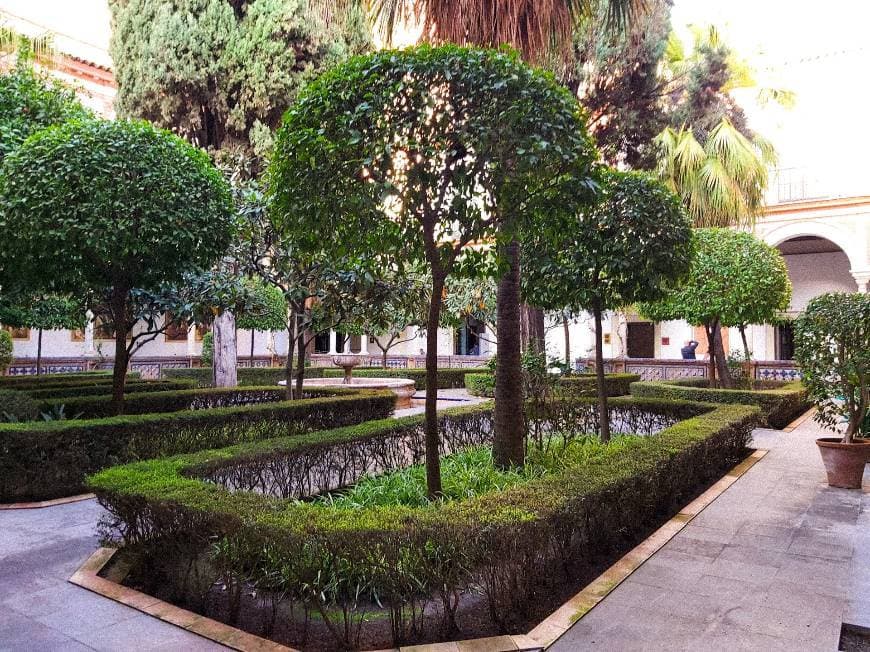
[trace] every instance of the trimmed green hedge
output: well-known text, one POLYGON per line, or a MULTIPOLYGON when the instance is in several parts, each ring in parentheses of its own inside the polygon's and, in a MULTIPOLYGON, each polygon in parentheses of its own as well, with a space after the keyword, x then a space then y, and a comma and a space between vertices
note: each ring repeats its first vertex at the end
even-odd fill
POLYGON ((388 417, 392 413, 395 401, 394 393, 324 388, 309 393, 315 397, 302 400, 168 413, 116 416, 100 419, 0 424, 0 502, 46 499, 72 495, 82 491, 84 476, 114 464, 229 445, 237 442, 288 436, 388 417))
POLYGON ((756 405, 761 408, 764 424, 777 429, 785 427, 793 420, 811 407, 806 390, 800 381, 782 383, 780 387, 771 389, 751 390, 708 389, 706 379, 677 379, 676 381, 658 382, 638 382, 631 384, 630 391, 633 396, 657 399, 669 399, 708 402, 712 403, 756 405))
MULTIPOLYGON (((238 367, 237 372, 239 386, 259 386, 276 385, 281 381, 285 380, 286 371, 284 367, 238 367)), ((198 387, 212 387, 212 369, 208 367, 194 368, 163 369, 161 378, 170 379, 189 380, 195 382, 198 387)), ((307 367, 305 378, 317 378, 322 377, 322 367, 307 367)))
MULTIPOLYGON (((178 412, 184 410, 195 410, 279 402, 287 399, 284 388, 276 386, 261 387, 213 388, 187 388, 180 390, 131 393, 125 395, 124 406, 124 414, 131 415, 178 412)), ((63 404, 68 414, 77 414, 86 419, 95 419, 113 416, 115 413, 111 395, 104 393, 98 395, 74 397, 62 397, 40 400, 41 411, 48 411, 63 404)))
MULTIPOLYGON (((109 395, 111 388, 111 384, 101 384, 97 385, 78 385, 32 390, 27 390, 28 394, 35 399, 42 400, 59 399, 69 397, 80 397, 102 395, 109 395)), ((146 392, 159 392, 195 389, 196 385, 193 381, 185 380, 135 380, 125 384, 125 394, 136 394, 146 392)))
MULTIPOLYGON (((56 388, 95 386, 112 386, 112 375, 107 372, 100 371, 98 372, 87 372, 63 374, 54 374, 38 376, 34 375, 10 376, 0 377, 0 389, 10 389, 26 391, 56 388)), ((128 372, 127 381, 140 379, 140 372, 128 372)))
MULTIPOLYGON (((759 414, 758 407, 742 405, 708 405, 614 397, 611 410, 643 406, 654 413, 694 414, 655 435, 630 439, 611 455, 576 463, 565 470, 473 498, 417 508, 402 506, 339 509, 325 501, 300 501, 257 492, 263 475, 298 479, 293 460, 306 456, 310 465, 330 451, 349 460, 382 458, 392 437, 422 431, 422 417, 410 417, 135 464, 105 470, 89 479, 89 485, 111 516, 102 532, 109 543, 133 546, 142 556, 152 590, 169 588, 177 596, 206 598, 207 589, 220 579, 230 605, 239 605, 247 586, 257 586, 257 608, 267 610, 271 590, 292 605, 319 613, 315 641, 334 635, 335 650, 356 647, 342 635, 375 620, 372 605, 362 614, 354 606, 376 600, 390 624, 394 641, 377 641, 383 648, 413 641, 412 636, 462 638, 452 629, 468 622, 438 607, 458 603, 460 594, 477 593, 484 601, 474 614, 490 629, 505 631, 526 621, 547 596, 559 596, 569 574, 589 572, 601 558, 613 558, 633 536, 640 535, 742 457, 759 414), (194 578, 183 570, 194 566, 205 574, 194 578), (242 491, 230 492, 223 482, 242 491)), ((490 405, 441 412, 442 439, 477 437, 493 425, 490 405)), ((188 605, 212 616, 234 621, 239 609, 210 609, 207 601, 188 605)), ((586 412, 594 412, 594 402, 585 399, 586 412)))
MULTIPOLYGON (((407 378, 415 381, 415 386, 418 391, 426 391, 426 368, 413 368, 385 369, 381 367, 359 367, 354 369, 353 375, 360 377, 389 378, 407 378)), ((465 387, 465 379, 468 374, 478 373, 488 371, 488 368, 478 367, 471 368, 438 368, 438 389, 456 389, 465 387)), ((344 373, 343 369, 324 367, 323 377, 342 377, 344 373)))
MULTIPOLYGON (((594 374, 580 374, 560 378, 557 382, 556 387, 568 396, 588 397, 597 396, 597 382, 594 374)), ((467 374, 465 378, 465 387, 471 395, 493 398, 494 393, 494 375, 490 372, 467 374)), ((640 380, 640 376, 635 374, 619 373, 605 375, 605 384, 608 396, 623 396, 629 394, 629 388, 631 384, 640 380)))

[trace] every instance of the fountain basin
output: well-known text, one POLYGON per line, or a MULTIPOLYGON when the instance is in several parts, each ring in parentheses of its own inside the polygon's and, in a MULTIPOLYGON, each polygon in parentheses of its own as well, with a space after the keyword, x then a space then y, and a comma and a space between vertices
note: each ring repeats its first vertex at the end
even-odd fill
MULTIPOLYGON (((303 386, 307 388, 324 387, 339 387, 378 390, 391 390, 396 396, 395 409, 403 409, 411 407, 411 399, 416 390, 415 380, 400 378, 353 377, 350 383, 346 383, 343 378, 316 378, 304 379, 303 386)), ((285 381, 280 381, 281 385, 285 385, 285 381)))

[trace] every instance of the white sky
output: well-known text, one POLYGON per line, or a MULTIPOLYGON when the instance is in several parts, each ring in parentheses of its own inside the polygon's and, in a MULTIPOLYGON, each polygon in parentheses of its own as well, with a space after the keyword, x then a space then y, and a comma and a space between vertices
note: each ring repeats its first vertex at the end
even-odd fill
MULTIPOLYGON (((676 0, 672 20, 677 27, 690 23, 718 25, 726 41, 759 70, 759 80, 766 85, 794 90, 797 95, 797 106, 788 111, 769 106, 763 109, 753 105, 753 93, 737 97, 749 113, 751 126, 774 143, 780 155, 780 167, 813 168, 821 184, 834 192, 870 193, 870 183, 862 180, 865 152, 870 151, 870 131, 865 127, 870 106, 870 45, 866 45, 870 14, 870 4, 859 0, 829 0, 821 5, 801 0, 676 0)), ((55 32, 58 48, 104 65, 111 64, 107 53, 110 16, 105 0, 0 0, 0 10, 9 24, 26 33, 38 33, 45 28, 55 32)))

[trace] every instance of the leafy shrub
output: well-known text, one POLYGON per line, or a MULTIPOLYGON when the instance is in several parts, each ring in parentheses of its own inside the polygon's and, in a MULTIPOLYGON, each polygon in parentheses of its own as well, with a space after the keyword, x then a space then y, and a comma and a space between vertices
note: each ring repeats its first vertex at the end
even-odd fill
MULTIPOLYGON (((426 391, 426 370, 422 368, 390 369, 378 368, 358 367, 353 370, 353 375, 357 377, 392 378, 407 378, 415 381, 415 386, 418 391, 426 391)), ((470 373, 486 371, 486 368, 438 368, 438 389, 455 389, 465 387, 465 376, 470 373)), ((323 377, 341 377, 345 374, 341 369, 326 367, 323 370, 323 377)))
POLYGON ((827 428, 835 428, 845 421, 844 442, 850 442, 853 437, 870 435, 865 426, 870 412, 870 295, 863 293, 826 293, 811 300, 805 311, 795 322, 795 359, 799 363, 808 392, 817 409, 814 419, 827 428))
POLYGON ((388 416, 393 410, 395 398, 392 392, 360 392, 344 389, 325 389, 310 393, 314 398, 294 401, 156 414, 129 415, 95 419, 42 423, 0 424, 0 501, 35 500, 71 495, 82 490, 85 475, 114 464, 229 445, 237 442, 296 435, 321 429, 359 423, 388 416))
MULTIPOLYGON (((285 379, 286 371, 284 367, 238 367, 237 372, 239 386, 259 386, 276 385, 285 379)), ((180 369, 165 369, 161 372, 164 379, 190 380, 200 387, 212 387, 212 368, 182 368, 180 369)), ((307 367, 305 374, 305 378, 317 378, 322 377, 323 367, 307 367)))
MULTIPOLYGON (((24 391, 59 388, 93 386, 111 386, 112 380, 111 374, 103 371, 84 372, 51 374, 38 376, 34 375, 24 375, 0 377, 0 389, 12 389, 24 391)), ((140 379, 140 372, 128 372, 127 379, 140 379)))
POLYGON ((210 331, 203 335, 201 346, 201 354, 200 359, 202 366, 208 368, 210 372, 213 362, 213 333, 210 331))
MULTIPOLYGON (((357 481, 362 475, 405 464, 422 454, 422 417, 395 419, 108 469, 88 480, 111 517, 104 522, 104 536, 111 543, 132 545, 142 553, 152 587, 170 588, 181 596, 199 595, 198 609, 213 614, 198 588, 220 581, 231 595, 253 588, 258 597, 252 608, 267 609, 285 600, 301 611, 315 610, 323 638, 333 634, 336 649, 356 647, 341 633, 366 628, 376 610, 390 621, 393 641, 378 641, 386 646, 422 637, 437 638, 460 627, 456 606, 462 593, 477 592, 483 600, 474 616, 484 619, 488 628, 506 630, 524 621, 533 610, 553 606, 542 603, 542 596, 557 595, 570 574, 589 572, 594 559, 614 554, 631 534, 640 534, 699 487, 713 479, 742 455, 759 413, 758 407, 641 400, 624 397, 611 401, 618 410, 650 410, 686 418, 654 436, 630 438, 602 454, 582 455, 559 471, 465 499, 414 508, 395 504, 362 506, 294 499, 357 481), (194 565, 205 573, 194 587, 189 574, 176 571, 194 565)), ((492 429, 492 408, 485 405, 439 413, 440 432, 447 452, 484 443, 492 429)), ((574 401, 579 416, 595 412, 593 400, 574 401)))
MULTIPOLYGON (((555 387, 557 393, 568 396, 595 396, 597 391, 595 375, 591 374, 578 374, 580 375, 561 376, 556 380, 555 387)), ((494 392, 494 375, 487 373, 475 373, 466 375, 465 380, 465 386, 469 393, 476 396, 492 397, 494 392)), ((605 381, 608 396, 623 396, 628 394, 630 384, 639 381, 640 377, 635 374, 620 373, 622 374, 606 374, 605 381)))
POLYGON ((13 359, 13 341, 10 333, 4 330, 0 330, 0 376, 5 374, 13 359))
POLYGON ((675 381, 661 382, 635 382, 630 385, 630 391, 633 396, 657 399, 685 400, 715 403, 756 405, 761 408, 763 423, 773 428, 783 428, 810 407, 806 390, 800 381, 784 383, 779 388, 754 390, 709 389, 707 379, 680 379, 675 381))
POLYGON ((27 421, 31 421, 38 418, 40 413, 39 404, 28 393, 11 390, 0 390, 0 420, 10 422, 27 421))

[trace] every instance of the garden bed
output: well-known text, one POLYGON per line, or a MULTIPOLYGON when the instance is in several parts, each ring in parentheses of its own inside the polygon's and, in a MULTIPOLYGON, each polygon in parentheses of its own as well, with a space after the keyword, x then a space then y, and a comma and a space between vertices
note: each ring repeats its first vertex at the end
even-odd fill
MULTIPOLYGON (((611 446, 574 456, 567 465, 465 498, 416 506, 402 501, 354 506, 322 495, 359 482, 361 478, 401 469, 422 459, 422 418, 408 417, 107 469, 90 479, 90 485, 111 516, 104 522, 104 536, 125 547, 132 585, 205 614, 307 649, 386 647, 408 642, 458 639, 521 631, 585 583, 590 574, 615 557, 743 455, 759 409, 749 406, 613 398, 612 408, 617 430, 649 435, 619 439, 611 446)), ((490 405, 446 411, 439 416, 445 455, 487 444, 493 423, 490 405)), ((562 438, 569 423, 577 433, 587 432, 596 412, 592 401, 564 401, 557 413, 534 419, 539 430, 562 438)))
MULTIPOLYGON (((592 397, 597 395, 597 382, 595 374, 581 374, 561 377, 555 381, 555 389, 567 396, 592 397)), ((465 376, 465 386, 469 393, 476 396, 493 398, 495 378, 491 372, 486 373, 470 373, 465 376)), ((605 374, 605 385, 608 396, 623 396, 629 394, 629 388, 631 384, 640 380, 640 375, 625 373, 605 374)))
POLYGON ((811 405, 805 388, 800 381, 787 382, 764 381, 758 385, 759 389, 712 389, 706 386, 710 383, 705 379, 678 379, 673 381, 653 382, 637 382, 631 384, 630 391, 633 396, 657 399, 672 399, 715 403, 757 405, 761 410, 764 424, 772 428, 781 429, 801 414, 807 411, 811 405))
MULTIPOLYGON (((258 386, 277 385, 279 381, 286 380, 286 367, 237 367, 237 377, 239 386, 258 386)), ((199 387, 211 387, 213 383, 213 371, 211 367, 200 367, 196 368, 167 368, 162 370, 161 376, 165 379, 175 379, 193 381, 199 387)), ((322 377, 324 368, 318 367, 306 367, 305 378, 317 378, 322 377)))
MULTIPOLYGON (((111 373, 100 371, 88 372, 53 374, 42 375, 0 376, 0 390, 19 390, 24 391, 74 387, 97 386, 111 387, 112 381, 111 373)), ((127 377, 128 381, 141 379, 139 372, 128 372, 127 377)))
POLYGON ((324 389, 307 392, 309 398, 293 401, 279 400, 271 403, 147 414, 136 414, 90 419, 0 424, 0 502, 49 499, 82 493, 85 476, 113 464, 229 445, 239 442, 288 436, 385 418, 393 412, 394 395, 390 392, 368 392, 344 389, 324 389))

